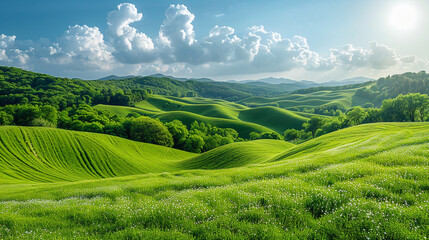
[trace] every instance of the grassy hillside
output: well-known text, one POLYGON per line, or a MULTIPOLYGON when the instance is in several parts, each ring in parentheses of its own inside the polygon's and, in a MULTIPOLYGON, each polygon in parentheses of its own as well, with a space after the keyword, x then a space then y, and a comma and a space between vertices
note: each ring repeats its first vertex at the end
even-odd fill
POLYGON ((280 108, 289 109, 297 108, 314 107, 325 105, 335 104, 344 108, 345 109, 355 106, 361 106, 368 102, 372 102, 373 101, 363 97, 355 96, 356 91, 360 88, 342 89, 335 89, 338 87, 325 87, 325 88, 311 92, 307 93, 293 93, 282 96, 268 98, 255 96, 240 100, 239 103, 254 104, 270 104, 277 103, 280 108))
POLYGON ((185 169, 218 169, 238 167, 244 166, 252 164, 262 163, 270 159, 275 155, 283 152, 287 149, 291 148, 295 145, 284 141, 263 139, 247 142, 241 142, 225 145, 217 148, 185 161, 181 162, 181 166, 185 169))
POLYGON ((231 144, 200 155, 161 146, 132 141, 108 135, 37 127, 0 127, 0 183, 9 183, 19 181, 44 182, 75 181, 115 177, 148 173, 167 172, 198 168, 205 169, 215 169, 249 165, 258 162, 262 162, 276 153, 280 153, 294 145, 284 141, 274 140, 261 140, 231 144))
MULTIPOLYGON (((264 163, 235 168, 210 170, 190 170, 167 173, 156 173, 68 183, 3 184, 0 189, 0 238, 10 239, 23 238, 30 239, 51 238, 156 239, 323 239, 425 239, 429 234, 429 140, 429 123, 380 123, 358 126, 338 131, 296 146, 285 146, 285 152, 278 154, 277 150, 273 151, 272 159, 262 156, 264 163)), ((228 153, 220 148, 195 157, 220 160, 228 153), (218 153, 219 157, 208 157, 218 153)), ((239 149, 239 143, 223 148, 239 149)), ((235 160, 248 151, 238 151, 235 160)), ((20 175, 10 170, 9 175, 20 175)), ((272 146, 280 150, 283 146, 272 146)))
POLYGON ((239 104, 217 99, 191 98, 180 98, 160 96, 154 96, 148 98, 144 101, 137 103, 135 107, 128 107, 104 105, 97 105, 95 108, 102 110, 107 110, 119 115, 124 116, 130 113, 135 112, 139 114, 161 119, 163 121, 170 121, 177 119, 188 125, 195 121, 206 122, 218 127, 235 129, 241 137, 248 138, 250 132, 259 132, 275 131, 281 134, 287 129, 291 128, 300 129, 302 125, 308 118, 287 110, 271 107, 249 108, 239 104))
POLYGON ((194 156, 194 154, 160 146, 132 141, 107 135, 46 128, 30 127, 0 127, 0 183, 9 182, 17 180, 40 182, 73 181, 132 175, 153 172, 175 171, 179 169, 176 162, 194 156))
POLYGON ((243 121, 251 122, 254 123, 269 127, 271 129, 281 134, 287 129, 293 128, 296 129, 302 129, 302 124, 308 121, 308 118, 299 115, 290 111, 285 110, 274 107, 262 107, 258 108, 249 109, 244 111, 240 111, 238 118, 243 121))

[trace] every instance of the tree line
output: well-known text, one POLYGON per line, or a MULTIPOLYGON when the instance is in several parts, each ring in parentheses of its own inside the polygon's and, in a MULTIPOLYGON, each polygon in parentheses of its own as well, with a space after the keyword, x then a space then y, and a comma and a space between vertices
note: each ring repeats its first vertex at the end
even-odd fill
POLYGON ((230 101, 237 101, 254 95, 261 96, 271 96, 278 95, 285 92, 283 90, 235 83, 217 82, 180 81, 164 77, 153 77, 151 76, 112 80, 88 80, 61 78, 48 75, 23 70, 19 68, 0 66, 0 106, 5 106, 11 104, 24 104, 29 103, 46 104, 58 106, 62 109, 78 104, 87 104, 91 105, 100 104, 120 105, 129 106, 138 101, 143 97, 145 91, 149 94, 155 94, 182 97, 196 97, 200 96, 208 98, 218 98, 230 101))
POLYGON ((60 111, 55 107, 50 105, 43 105, 19 104, 17 105, 9 105, 0 108, 0 126, 11 125, 26 126, 55 127, 70 130, 109 134, 112 135, 137 141, 155 144, 185 150, 191 152, 201 153, 232 142, 245 140, 239 137, 236 130, 229 128, 219 128, 210 124, 196 121, 192 123, 189 127, 185 125, 179 120, 163 123, 159 120, 133 113, 124 118, 106 111, 97 110, 86 104, 82 104, 78 106, 70 107, 60 111))
POLYGON ((19 104, 23 105, 27 104, 38 105, 50 105, 62 110, 76 105, 85 104, 91 105, 102 104, 130 106, 135 102, 143 101, 149 95, 153 93, 151 89, 123 89, 116 87, 111 87, 101 82, 95 85, 87 81, 72 79, 52 77, 52 76, 22 70, 17 68, 7 67, 0 67, 0 106, 15 105, 19 104))
POLYGON ((375 84, 369 88, 363 87, 356 91, 355 95, 361 97, 368 99, 375 103, 376 105, 380 105, 385 99, 394 98, 401 94, 416 93, 429 94, 429 74, 424 71, 420 71, 422 72, 414 73, 410 72, 402 74, 390 76, 377 80, 375 84))

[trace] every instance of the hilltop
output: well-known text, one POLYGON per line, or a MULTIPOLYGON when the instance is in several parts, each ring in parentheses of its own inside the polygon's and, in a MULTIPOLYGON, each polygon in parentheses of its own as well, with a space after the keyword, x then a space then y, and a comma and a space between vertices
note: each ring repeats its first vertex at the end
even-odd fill
POLYGON ((215 126, 223 128, 232 128, 236 130, 241 137, 247 138, 251 132, 268 132, 273 131, 281 134, 287 129, 291 128, 300 129, 303 123, 309 119, 294 112, 269 106, 256 108, 251 108, 238 104, 221 100, 198 98, 181 98, 165 96, 158 96, 154 95, 147 98, 143 101, 136 103, 134 107, 129 107, 102 105, 95 106, 95 109, 106 110, 124 117, 131 113, 135 113, 159 119, 166 122, 177 119, 188 125, 195 121, 209 123, 215 126))

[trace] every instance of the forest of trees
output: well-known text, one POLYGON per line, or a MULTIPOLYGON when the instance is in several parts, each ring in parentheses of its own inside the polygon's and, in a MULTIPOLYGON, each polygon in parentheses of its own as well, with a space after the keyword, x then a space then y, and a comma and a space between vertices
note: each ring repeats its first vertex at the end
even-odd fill
POLYGON ((274 96, 285 92, 282 90, 236 83, 218 82, 180 81, 168 78, 150 77, 152 76, 125 79, 111 80, 87 80, 60 78, 38 73, 27 71, 17 68, 0 66, 0 106, 11 104, 42 103, 58 106, 62 109, 77 104, 83 103, 91 105, 103 103, 103 104, 122 105, 129 106, 143 98, 145 94, 156 94, 180 97, 197 97, 218 98, 233 101, 240 100, 254 95, 261 96, 274 96))
POLYGON ((26 104, 39 105, 43 104, 53 106, 61 110, 81 104, 90 104, 88 105, 103 104, 130 106, 134 102, 143 101, 148 95, 153 92, 149 89, 130 89, 110 88, 101 84, 97 86, 87 81, 53 77, 48 75, 40 74, 26 71, 16 68, 0 67, 0 106, 19 104, 26 104))
POLYGON ((424 71, 416 73, 411 73, 411 72, 398 75, 389 76, 385 78, 381 78, 375 82, 377 83, 370 88, 363 87, 357 90, 356 96, 363 97, 372 100, 374 103, 379 104, 385 99, 394 98, 401 94, 416 93, 429 94, 429 75, 424 71))

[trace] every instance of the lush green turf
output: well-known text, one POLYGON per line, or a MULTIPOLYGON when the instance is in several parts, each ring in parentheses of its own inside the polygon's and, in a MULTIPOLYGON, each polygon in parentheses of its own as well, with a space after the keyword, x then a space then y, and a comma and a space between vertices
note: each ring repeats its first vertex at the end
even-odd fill
POLYGON ((291 148, 295 145, 284 141, 274 140, 263 139, 247 142, 242 142, 234 143, 222 146, 185 161, 180 162, 184 169, 219 169, 237 167, 245 166, 251 164, 263 163, 270 159, 275 155, 283 152, 287 149, 291 148))
POLYGON ((241 137, 248 138, 250 132, 260 132, 274 131, 282 134, 287 129, 293 128, 300 129, 303 123, 307 121, 307 117, 287 110, 271 107, 249 108, 242 105, 218 99, 190 98, 181 98, 158 96, 153 96, 144 101, 137 103, 135 107, 112 106, 106 105, 97 105, 95 108, 102 110, 107 110, 119 115, 125 116, 133 112, 152 117, 161 119, 163 121, 170 121, 177 119, 188 125, 195 121, 209 123, 218 127, 235 129, 241 137))
POLYGON ((250 122, 266 126, 275 131, 281 134, 287 129, 293 128, 296 129, 302 129, 302 124, 308 121, 308 118, 299 115, 290 111, 274 107, 260 107, 246 110, 240 112, 239 117, 242 121, 250 122))
POLYGON ((242 103, 267 104, 277 103, 280 108, 288 109, 298 107, 304 108, 305 107, 315 107, 330 104, 336 104, 346 109, 355 106, 361 106, 368 102, 372 102, 370 100, 361 98, 354 95, 357 89, 333 90, 322 90, 310 93, 303 94, 299 94, 293 93, 278 97, 267 98, 261 97, 250 97, 239 101, 242 103))
POLYGON ((0 183, 11 182, 18 180, 40 182, 71 181, 83 180, 139 174, 153 172, 175 171, 180 169, 176 166, 178 161, 193 157, 195 154, 155 145, 137 142, 107 135, 36 127, 0 127, 0 183))
MULTIPOLYGON (((262 155, 263 163, 234 168, 211 170, 189 170, 166 173, 155 173, 87 181, 23 184, 19 182, 2 185, 0 189, 0 238, 10 239, 71 238, 134 239, 148 238, 157 239, 381 239, 426 239, 429 233, 429 123, 381 123, 357 126, 332 133, 296 146, 285 146, 285 151, 279 154, 277 150, 273 150, 271 158, 262 155)), ((231 156, 220 148, 198 156, 197 159, 212 155, 231 156)), ((249 143, 238 143, 223 148, 237 149, 240 144, 244 146, 249 143)), ((262 142, 279 150, 284 146, 262 142)), ((250 162, 257 163, 253 156, 249 156, 250 162)), ((222 163, 223 158, 213 158, 222 163)), ((237 151, 240 156, 245 151, 237 151)), ((230 159, 241 159, 237 156, 230 159)))
POLYGON ((24 182, 44 182, 75 181, 123 176, 148 173, 167 172, 198 168, 205 169, 214 169, 236 167, 262 162, 276 153, 280 153, 294 145, 284 141, 274 140, 261 140, 231 144, 200 155, 161 146, 132 141, 108 135, 37 127, 0 127, 0 183, 14 183, 18 180, 24 182))

